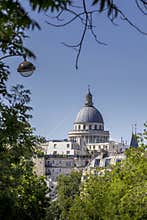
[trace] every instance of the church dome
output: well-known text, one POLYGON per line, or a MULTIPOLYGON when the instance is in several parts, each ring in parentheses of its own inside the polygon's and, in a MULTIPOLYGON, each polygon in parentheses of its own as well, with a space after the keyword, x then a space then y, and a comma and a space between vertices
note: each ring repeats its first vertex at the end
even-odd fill
POLYGON ((103 118, 101 114, 93 105, 92 98, 92 94, 90 92, 90 88, 88 91, 88 94, 86 95, 85 106, 83 107, 82 108, 77 115, 75 122, 76 123, 89 123, 93 122, 98 123, 102 123, 102 124, 104 123, 103 118))
POLYGON ((89 123, 93 122, 98 123, 102 123, 103 125, 104 121, 103 123, 103 118, 101 114, 95 107, 91 106, 84 106, 79 112, 77 115, 75 122, 76 123, 89 123))

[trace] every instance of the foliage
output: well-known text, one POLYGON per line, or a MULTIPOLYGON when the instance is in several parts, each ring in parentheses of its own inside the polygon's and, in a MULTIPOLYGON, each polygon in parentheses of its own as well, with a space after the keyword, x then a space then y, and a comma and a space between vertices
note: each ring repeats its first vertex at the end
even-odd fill
MULTIPOLYGON (((0 15, 1 19, 0 34, 0 41, 1 55, 10 56, 16 56, 14 55, 22 56, 26 56, 35 58, 35 55, 29 49, 24 46, 24 39, 27 37, 25 33, 26 30, 37 28, 40 29, 39 25, 35 20, 30 17, 26 9, 23 5, 21 1, 11 0, 3 0, 1 1, 0 2, 0 15)), ((51 11, 58 10, 62 7, 62 8, 66 6, 68 2, 65 0, 56 0, 58 1, 51 0, 47 1, 39 0, 29 0, 29 4, 32 11, 36 11, 40 12, 41 10, 45 11, 49 9, 51 9, 51 11)))
POLYGON ((33 163, 32 159, 37 152, 37 146, 40 142, 39 138, 33 135, 33 131, 29 122, 31 116, 28 112, 32 109, 28 104, 30 100, 29 91, 24 89, 23 86, 16 85, 9 93, 5 86, 5 91, 0 103, 0 168, 0 218, 8 220, 11 219, 42 219, 45 214, 45 208, 50 204, 46 195, 48 191, 45 181, 43 177, 37 177, 33 170, 33 163))
POLYGON ((104 220, 109 219, 116 220, 120 219, 121 220, 136 220, 147 219, 147 159, 146 152, 144 146, 136 149, 132 148, 128 150, 127 155, 127 159, 121 163, 116 165, 111 171, 106 171, 104 175, 94 176, 90 176, 85 183, 80 195, 76 198, 70 211, 69 219, 79 219, 83 220, 84 219, 88 220, 93 219, 100 219, 104 220))
MULTIPOLYGON (((24 39, 27 37, 25 32, 30 29, 40 28, 39 24, 30 17, 27 11, 22 4, 22 1, 10 0, 2 0, 0 3, 0 15, 1 19, 0 34, 0 168, 0 219, 8 220, 15 219, 15 220, 19 219, 36 219, 40 220, 44 218, 45 210, 49 205, 49 200, 46 196, 48 191, 44 177, 37 177, 33 169, 34 165, 32 159, 37 154, 40 149, 36 148, 41 143, 41 139, 33 135, 33 129, 32 129, 29 121, 31 117, 29 111, 33 109, 29 106, 30 96, 30 91, 25 89, 20 85, 15 86, 9 91, 7 87, 7 82, 10 72, 9 67, 2 61, 8 57, 15 56, 31 57, 35 59, 35 55, 28 49, 24 45, 24 39)), ((59 7, 65 7, 67 3, 66 0, 57 1, 49 0, 51 1, 29 0, 30 9, 39 12, 42 10, 45 11, 48 9, 55 10, 59 10, 59 7)))
POLYGON ((79 195, 80 190, 81 174, 82 173, 78 172, 72 171, 69 176, 61 175, 59 176, 58 180, 57 189, 56 187, 57 195, 57 199, 51 203, 51 205, 48 210, 48 213, 46 219, 46 220, 50 219, 48 220, 54 219, 52 220, 59 219, 63 219, 63 220, 67 219, 68 214, 69 210, 73 203, 74 199, 77 196, 75 195, 79 195))
MULTIPOLYGON (((126 152, 126 158, 124 161, 120 162, 108 169, 100 168, 100 170, 103 169, 103 172, 97 172, 100 174, 98 175, 89 174, 88 178, 81 184, 81 178, 72 174, 68 176, 60 176, 58 183, 57 192, 58 196, 56 200, 52 202, 48 210, 48 216, 50 212, 51 218, 45 218, 48 219, 85 220, 129 220, 143 220, 147 219, 147 158, 146 145, 142 142, 138 148, 129 148, 126 152)), ((146 126, 145 124, 144 135, 142 138, 146 139, 147 132, 146 130, 146 126)))
MULTIPOLYGON (((32 18, 30 16, 28 12, 29 10, 33 11, 37 13, 41 12, 45 12, 48 17, 48 24, 57 27, 63 27, 72 23, 76 20, 81 22, 82 31, 80 39, 78 43, 73 44, 63 43, 64 45, 77 50, 77 54, 76 59, 76 68, 78 68, 78 62, 81 51, 84 41, 86 33, 89 31, 97 43, 103 45, 107 45, 107 44, 99 40, 95 30, 96 25, 93 18, 95 14, 104 13, 109 20, 114 24, 115 20, 119 17, 139 32, 146 35, 147 33, 143 31, 131 20, 129 18, 122 9, 118 2, 113 0, 93 0, 89 1, 85 0, 80 1, 74 0, 73 1, 69 0, 30 0, 23 3, 19 0, 0 0, 0 15, 1 19, 0 34, 0 49, 1 47, 0 56, 1 56, 0 60, 6 57, 13 56, 19 56, 35 58, 35 54, 24 46, 24 39, 29 36, 26 35, 26 30, 28 30, 36 28, 40 29, 39 23, 32 18), (56 23, 50 22, 51 15, 53 12, 57 12, 57 16, 53 17, 56 23)), ((143 0, 133 0, 131 5, 137 6, 138 10, 144 15, 146 15, 147 6, 147 2, 143 0)))

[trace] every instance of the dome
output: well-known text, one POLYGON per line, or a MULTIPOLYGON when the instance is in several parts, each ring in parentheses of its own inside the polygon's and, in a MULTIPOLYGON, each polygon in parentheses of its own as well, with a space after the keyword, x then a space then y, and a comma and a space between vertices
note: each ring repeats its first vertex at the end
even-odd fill
POLYGON ((89 123, 93 122, 98 123, 104 123, 103 118, 100 112, 93 106, 84 106, 79 112, 77 115, 75 122, 76 123, 89 123))

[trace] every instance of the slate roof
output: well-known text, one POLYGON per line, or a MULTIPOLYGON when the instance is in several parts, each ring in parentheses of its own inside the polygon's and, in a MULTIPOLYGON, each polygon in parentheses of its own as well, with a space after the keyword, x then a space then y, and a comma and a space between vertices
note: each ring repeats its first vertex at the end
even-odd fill
POLYGON ((77 115, 75 122, 76 123, 90 123, 88 122, 92 123, 90 122, 94 123, 92 122, 99 123, 104 123, 103 118, 100 112, 93 106, 84 106, 79 112, 77 115))
POLYGON ((132 133, 131 142, 130 143, 130 147, 134 147, 137 148, 138 146, 138 142, 136 134, 132 133))

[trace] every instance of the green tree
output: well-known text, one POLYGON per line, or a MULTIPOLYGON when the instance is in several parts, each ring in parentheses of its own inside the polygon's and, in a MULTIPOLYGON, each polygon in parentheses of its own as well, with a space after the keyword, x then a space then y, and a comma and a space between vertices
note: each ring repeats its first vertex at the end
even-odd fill
POLYGON ((51 203, 51 206, 49 207, 47 215, 46 220, 50 220, 63 219, 63 220, 68 219, 68 213, 70 208, 73 204, 74 199, 76 195, 79 195, 80 189, 81 176, 81 172, 78 172, 72 171, 68 176, 62 175, 59 176, 56 190, 57 194, 57 199, 51 203))
POLYGON ((81 191, 80 196, 77 196, 74 202, 72 207, 70 208, 70 212, 69 219, 79 219, 83 220, 84 219, 88 220, 92 219, 111 220, 127 220, 138 220, 147 219, 147 156, 145 148, 146 146, 143 145, 138 148, 132 148, 127 151, 127 158, 122 163, 118 163, 115 167, 111 167, 111 171, 106 170, 105 175, 90 176, 84 184, 83 188, 81 191))
MULTIPOLYGON (((46 209, 49 205, 49 200, 47 197, 48 190, 45 181, 43 177, 37 177, 34 172, 32 159, 37 153, 37 146, 41 143, 41 139, 33 135, 33 129, 31 128, 30 121, 31 116, 29 112, 31 108, 28 104, 30 100, 30 92, 20 85, 14 86, 10 92, 7 87, 7 81, 10 73, 9 66, 6 65, 4 61, 7 57, 16 56, 31 57, 35 58, 35 55, 28 49, 24 45, 24 39, 27 37, 25 32, 30 29, 40 28, 39 24, 31 18, 26 10, 22 5, 22 1, 8 0, 4 0, 0 2, 0 16, 1 20, 0 35, 0 218, 8 220, 19 219, 37 219, 39 220, 44 218, 46 209)), ((46 11, 48 9, 55 10, 59 10, 59 7, 64 7, 68 3, 64 0, 57 1, 49 0, 51 1, 30 0, 29 3, 31 10, 39 12, 42 10, 46 11)))
POLYGON ((37 153, 37 146, 41 143, 41 139, 33 135, 33 130, 30 125, 29 120, 32 116, 28 112, 32 109, 28 104, 30 99, 29 95, 29 91, 18 85, 18 86, 13 87, 10 93, 5 87, 5 91, 3 99, 0 104, 0 171, 0 218, 8 220, 11 219, 37 219, 39 220, 43 218, 45 214, 45 208, 50 204, 46 195, 48 191, 44 177, 37 177, 33 169, 33 163, 32 159, 37 153))
MULTIPOLYGON (((32 18, 31 18, 26 9, 22 3, 22 1, 16 0, 2 0, 0 3, 0 18, 1 22, 0 31, 0 60, 4 58, 6 58, 10 56, 26 56, 35 58, 35 55, 29 49, 24 46, 24 39, 29 36, 26 36, 26 30, 32 30, 35 28, 41 29, 38 23, 32 18)), ((56 0, 58 1, 50 0, 47 1, 43 0, 30 0, 25 2, 29 2, 29 4, 31 11, 35 11, 39 12, 43 10, 44 11, 46 11, 50 9, 51 11, 58 10, 66 6, 68 1, 64 0, 56 0)))

